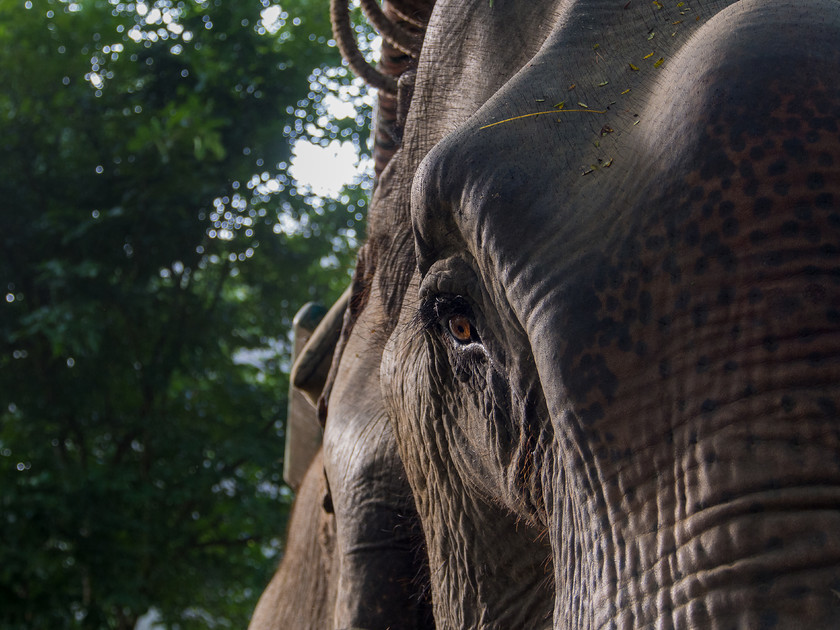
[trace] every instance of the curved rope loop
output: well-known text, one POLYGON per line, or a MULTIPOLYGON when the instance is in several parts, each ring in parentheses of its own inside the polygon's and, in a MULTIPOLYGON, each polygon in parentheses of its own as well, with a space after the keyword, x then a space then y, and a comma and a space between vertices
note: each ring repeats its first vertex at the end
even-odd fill
POLYGON ((393 94, 397 94, 397 82, 395 78, 382 73, 375 68, 366 61, 358 47, 350 19, 349 0, 330 0, 330 10, 333 33, 341 54, 355 73, 371 86, 393 94))
POLYGON ((393 22, 382 10, 377 0, 360 0, 361 7, 372 25, 382 36, 388 42, 397 49, 415 59, 418 57, 421 43, 421 38, 393 22))

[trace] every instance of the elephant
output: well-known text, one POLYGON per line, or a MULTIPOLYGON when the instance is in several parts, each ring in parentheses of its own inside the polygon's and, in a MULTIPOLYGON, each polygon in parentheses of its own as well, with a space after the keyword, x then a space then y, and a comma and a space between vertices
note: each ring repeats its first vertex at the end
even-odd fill
POLYGON ((318 630, 332 626, 335 607, 338 566, 335 538, 335 517, 323 510, 323 500, 326 493, 326 478, 324 474, 322 453, 319 449, 312 460, 298 490, 290 520, 283 560, 260 599, 250 621, 249 630, 282 630, 286 628, 299 628, 303 630, 318 630))
POLYGON ((313 310, 308 304, 295 316, 296 346, 300 346, 293 368, 285 467, 286 481, 297 491, 288 531, 283 559, 252 615, 249 630, 376 628, 430 629, 434 627, 428 597, 428 572, 417 514, 378 389, 378 355, 370 355, 368 321, 375 309, 366 308, 364 316, 357 318, 359 301, 366 283, 359 276, 309 336, 304 335, 305 345, 299 343, 300 321, 309 318, 313 310), (313 430, 322 431, 316 424, 315 404, 326 417, 322 446, 313 452, 313 430), (306 459, 311 459, 298 487, 299 470, 306 459))
MULTIPOLYGON (((438 0, 433 6, 413 71, 378 87, 406 108, 394 128, 399 145, 378 173, 362 260, 366 288, 346 344, 330 397, 327 433, 335 413, 361 422, 329 442, 341 463, 326 466, 333 497, 349 515, 359 503, 354 485, 332 480, 379 475, 375 468, 347 476, 349 445, 387 434, 388 468, 403 471, 422 530, 436 628, 840 628, 840 47, 840 5, 834 0, 532 0, 438 0), (374 417, 377 433, 364 433, 374 417)), ((396 0, 387 5, 402 16, 412 13, 396 0)))

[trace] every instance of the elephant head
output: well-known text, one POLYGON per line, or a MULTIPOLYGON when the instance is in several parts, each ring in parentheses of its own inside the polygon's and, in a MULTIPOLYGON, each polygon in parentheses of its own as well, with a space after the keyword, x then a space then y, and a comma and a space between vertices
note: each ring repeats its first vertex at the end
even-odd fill
MULTIPOLYGON (((286 480, 297 492, 289 525, 283 560, 252 614, 249 630, 349 628, 384 629, 391 627, 418 629, 433 627, 428 597, 428 577, 419 522, 378 386, 379 352, 375 351, 376 335, 368 322, 377 312, 372 302, 360 317, 360 300, 367 302, 364 274, 359 273, 350 289, 337 302, 303 345, 295 339, 300 351, 294 362, 286 450, 286 480), (322 448, 315 406, 319 399, 322 415, 326 416, 322 448)), ((299 320, 312 310, 307 306, 295 317, 297 338, 299 320)))
POLYGON ((373 307, 355 352, 370 348, 379 372, 365 387, 380 387, 387 415, 424 530, 437 628, 840 627, 840 80, 840 6, 833 0, 648 1, 554 0, 514 3, 507 0, 438 0, 426 34, 400 148, 382 173, 369 220, 373 307))

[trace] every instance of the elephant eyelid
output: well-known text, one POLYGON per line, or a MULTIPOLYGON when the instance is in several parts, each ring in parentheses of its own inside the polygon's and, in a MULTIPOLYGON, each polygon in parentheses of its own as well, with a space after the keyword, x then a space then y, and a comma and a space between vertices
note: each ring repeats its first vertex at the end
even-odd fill
POLYGON ((452 295, 438 295, 423 300, 418 313, 419 319, 425 331, 438 331, 444 334, 456 345, 463 346, 481 343, 472 311, 467 300, 460 296, 452 295), (457 335, 466 335, 466 339, 457 335))
POLYGON ((423 332, 427 332, 433 329, 438 323, 438 318, 436 306, 436 300, 433 298, 427 298, 422 300, 416 316, 416 320, 423 332))

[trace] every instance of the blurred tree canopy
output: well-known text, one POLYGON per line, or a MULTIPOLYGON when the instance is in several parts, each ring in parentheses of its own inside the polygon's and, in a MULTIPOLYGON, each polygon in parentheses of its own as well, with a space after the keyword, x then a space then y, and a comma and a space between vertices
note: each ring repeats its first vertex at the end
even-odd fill
POLYGON ((326 113, 323 97, 332 92, 359 94, 332 43, 325 0, 296 0, 292 8, 257 0, 148 0, 142 3, 113 0, 0 0, 0 429, 0 628, 133 628, 138 618, 153 608, 166 628, 243 627, 275 565, 290 498, 281 481, 290 322, 297 308, 313 297, 328 303, 345 287, 357 236, 361 234, 367 185, 345 190, 338 201, 313 197, 287 175, 292 141, 304 138, 323 145, 333 139, 353 141, 365 151, 368 108, 339 121, 326 113))

